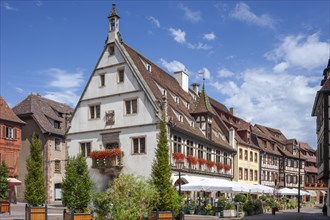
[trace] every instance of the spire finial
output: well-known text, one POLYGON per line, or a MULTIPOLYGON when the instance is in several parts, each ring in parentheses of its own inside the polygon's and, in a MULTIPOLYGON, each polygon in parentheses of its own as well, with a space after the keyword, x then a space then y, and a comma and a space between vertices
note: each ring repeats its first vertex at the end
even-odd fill
POLYGON ((205 88, 205 70, 203 70, 203 71, 198 74, 204 75, 203 76, 203 83, 202 90, 206 89, 205 88))

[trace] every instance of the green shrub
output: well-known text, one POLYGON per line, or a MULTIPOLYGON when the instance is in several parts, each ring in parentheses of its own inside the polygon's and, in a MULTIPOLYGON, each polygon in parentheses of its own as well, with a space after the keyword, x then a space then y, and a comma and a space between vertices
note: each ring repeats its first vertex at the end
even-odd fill
POLYGON ((246 197, 244 194, 239 194, 235 195, 234 201, 236 202, 245 203, 247 198, 246 197))
POLYGON ((97 219, 100 220, 105 220, 109 219, 109 214, 112 206, 110 202, 109 203, 109 199, 108 195, 104 192, 99 192, 94 195, 93 196, 93 202, 95 206, 95 211, 97 214, 97 219))
POLYGON ((263 212, 262 204, 261 200, 258 199, 253 202, 254 204, 254 209, 256 214, 262 214, 263 212))
POLYGON ((218 199, 218 206, 221 207, 225 207, 227 202, 227 198, 226 200, 225 196, 220 196, 218 199))
POLYGON ((225 210, 235 210, 235 204, 233 202, 227 201, 225 206, 225 210))
POLYGON ((9 171, 7 166, 4 160, 3 160, 0 166, 0 201, 2 200, 6 200, 7 198, 7 194, 9 190, 8 179, 9 175, 9 171))
POLYGON ((259 199, 263 201, 265 201, 267 197, 266 195, 262 195, 258 197, 260 198, 259 199))
POLYGON ((248 201, 244 204, 243 209, 246 213, 247 212, 248 215, 251 215, 254 210, 255 206, 254 208, 254 205, 252 201, 248 201))

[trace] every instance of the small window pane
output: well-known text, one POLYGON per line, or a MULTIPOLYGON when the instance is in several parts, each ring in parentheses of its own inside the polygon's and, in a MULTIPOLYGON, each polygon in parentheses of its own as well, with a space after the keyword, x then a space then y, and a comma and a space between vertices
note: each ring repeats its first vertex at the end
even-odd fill
POLYGON ((90 106, 90 118, 93 119, 95 118, 95 115, 94 106, 90 106))
POLYGON ((96 118, 100 118, 100 105, 97 105, 96 108, 96 118))
POLYGON ((134 139, 133 140, 133 153, 137 154, 138 152, 139 154, 139 142, 138 144, 139 140, 136 138, 134 139))
POLYGON ((135 99, 136 100, 132 100, 132 111, 133 113, 137 113, 137 100, 135 99))
POLYGON ((124 69, 119 69, 118 72, 118 81, 119 83, 124 82, 124 69))
POLYGON ((131 105, 130 101, 125 101, 126 109, 126 114, 131 114, 131 105))
POLYGON ((140 153, 145 153, 145 138, 141 138, 140 141, 140 153))

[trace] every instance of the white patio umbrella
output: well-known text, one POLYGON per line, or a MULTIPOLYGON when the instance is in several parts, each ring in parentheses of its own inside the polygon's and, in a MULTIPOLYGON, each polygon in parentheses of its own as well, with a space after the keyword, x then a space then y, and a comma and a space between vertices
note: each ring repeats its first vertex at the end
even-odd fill
POLYGON ((230 181, 222 179, 217 179, 213 178, 215 179, 205 179, 195 182, 182 185, 181 188, 182 191, 200 191, 213 192, 217 191, 226 192, 249 192, 249 188, 248 188, 242 184, 239 183, 234 181, 230 181))
POLYGON ((291 189, 287 188, 282 188, 281 190, 280 188, 277 192, 278 194, 285 195, 298 195, 298 192, 295 191, 291 189))
MULTIPOLYGON (((311 194, 305 191, 301 190, 300 191, 300 195, 302 196, 306 195, 310 195, 311 194)), ((295 188, 291 189, 297 193, 298 196, 298 189, 295 188)))
POLYGON ((252 185, 251 188, 250 192, 253 194, 273 194, 274 190, 274 188, 258 184, 254 185, 252 185))

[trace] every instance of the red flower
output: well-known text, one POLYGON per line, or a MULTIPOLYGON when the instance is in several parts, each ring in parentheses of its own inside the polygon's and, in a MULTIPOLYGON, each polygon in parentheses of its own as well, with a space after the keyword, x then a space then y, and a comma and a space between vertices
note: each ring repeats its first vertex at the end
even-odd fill
POLYGON ((122 155, 122 153, 120 149, 118 148, 114 148, 112 149, 108 149, 104 150, 96 151, 91 152, 89 156, 93 159, 102 159, 109 158, 117 156, 117 157, 121 157, 122 155))
POLYGON ((190 154, 187 158, 188 163, 196 165, 198 163, 198 159, 195 157, 191 155, 190 154))
POLYGON ((228 171, 231 169, 231 166, 229 165, 225 165, 224 168, 227 172, 228 171))
POLYGON ((202 165, 204 165, 206 162, 206 160, 204 159, 198 159, 198 162, 202 165))
POLYGON ((178 160, 182 160, 186 157, 185 156, 184 154, 180 152, 177 152, 172 154, 173 159, 178 160))
POLYGON ((206 163, 208 167, 212 168, 215 164, 215 162, 213 161, 207 161, 206 163))
POLYGON ((224 168, 224 165, 220 162, 216 164, 217 168, 220 170, 224 168))

